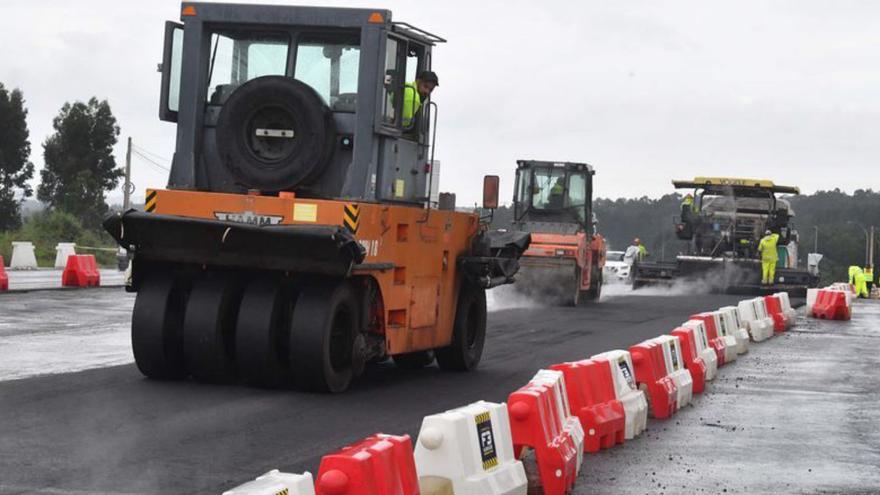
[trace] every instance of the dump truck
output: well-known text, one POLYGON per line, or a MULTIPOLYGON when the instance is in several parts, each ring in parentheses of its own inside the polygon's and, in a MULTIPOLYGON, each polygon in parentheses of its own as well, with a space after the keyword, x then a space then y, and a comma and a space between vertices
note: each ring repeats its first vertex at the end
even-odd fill
MULTIPOLYGON (((149 378, 225 382, 236 380, 267 386, 294 386, 308 390, 338 392, 347 389, 368 363, 392 358, 401 367, 421 367, 436 361, 445 370, 468 371, 478 366, 486 337, 486 289, 513 282, 520 254, 528 247, 528 233, 489 231, 477 213, 458 212, 448 199, 439 209, 431 195, 437 105, 427 98, 413 115, 404 116, 406 85, 432 66, 432 49, 444 39, 407 23, 393 21, 389 10, 198 3, 181 5, 181 22, 167 22, 161 71, 160 120, 176 123, 176 143, 167 188, 147 190, 144 212, 131 210, 108 218, 103 226, 132 256, 129 290, 137 293, 132 318, 132 344, 137 368, 149 378)), ((498 177, 488 176, 484 182, 484 207, 497 207, 498 177)))
POLYGON ((513 230, 531 233, 531 244, 520 260, 519 282, 514 286, 517 291, 548 303, 576 306, 600 298, 606 254, 606 241, 596 230, 592 205, 594 168, 585 163, 518 160, 513 201, 514 209, 513 230))
POLYGON ((817 286, 819 277, 817 271, 798 267, 798 234, 793 221, 795 214, 788 200, 779 196, 800 194, 798 187, 778 185, 771 180, 715 177, 697 177, 692 180, 675 180, 672 185, 677 189, 689 189, 692 199, 682 203, 680 214, 672 218, 675 235, 686 244, 674 261, 635 261, 632 272, 633 289, 637 289, 645 285, 671 283, 675 280, 699 281, 711 290, 738 293, 758 294, 785 291, 797 295, 804 295, 807 288, 817 286), (779 259, 773 284, 761 285, 762 272, 758 246, 767 229, 779 235, 778 249, 779 259))

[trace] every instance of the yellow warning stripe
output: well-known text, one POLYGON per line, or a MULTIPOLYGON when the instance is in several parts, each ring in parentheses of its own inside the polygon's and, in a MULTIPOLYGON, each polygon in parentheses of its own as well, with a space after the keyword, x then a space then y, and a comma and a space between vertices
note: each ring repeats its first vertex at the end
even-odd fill
POLYGON ((359 205, 355 204, 347 204, 344 206, 343 217, 343 221, 344 225, 351 233, 356 234, 359 227, 359 216, 360 212, 359 205))
POLYGON ((490 420, 490 414, 489 412, 485 412, 479 414, 475 416, 475 422, 478 424, 486 422, 490 420))
POLYGON ((157 201, 157 191, 153 190, 147 190, 145 205, 145 212, 152 212, 156 209, 157 201))
POLYGON ((487 470, 496 466, 499 464, 497 457, 493 458, 483 462, 483 466, 484 470, 487 470))

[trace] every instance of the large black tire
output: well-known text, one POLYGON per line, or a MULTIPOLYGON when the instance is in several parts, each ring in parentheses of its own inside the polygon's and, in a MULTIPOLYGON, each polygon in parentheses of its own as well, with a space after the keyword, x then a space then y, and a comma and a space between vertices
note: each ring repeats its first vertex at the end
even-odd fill
POLYGON ((452 339, 450 346, 435 350, 437 362, 441 369, 453 371, 469 371, 477 367, 481 358, 486 336, 486 319, 487 311, 485 290, 465 283, 460 291, 456 308, 452 339))
POLYGON ((142 282, 137 295, 132 316, 132 347, 136 364, 141 373, 152 379, 179 379, 186 376, 183 351, 182 332, 186 291, 170 274, 160 273, 146 277, 142 282))
POLYGON ((357 349, 363 342, 359 339, 361 318, 359 300, 347 281, 340 280, 312 281, 301 290, 294 309, 290 338, 290 369, 296 384, 305 390, 338 393, 346 390, 362 367, 355 356, 357 349))
POLYGON ((427 350, 429 351, 419 351, 408 353, 395 355, 393 358, 395 365, 404 369, 421 369, 431 365, 435 360, 435 355, 433 351, 427 350))
POLYGON ((230 380, 235 374, 234 356, 235 326, 240 300, 240 289, 234 280, 221 276, 212 276, 198 281, 194 284, 187 303, 184 321, 184 352, 187 371, 197 380, 209 382, 222 382, 230 380))
POLYGON ((251 383, 266 386, 276 386, 284 384, 289 378, 289 340, 293 309, 295 302, 295 294, 285 285, 276 280, 266 279, 259 279, 250 283, 244 290, 238 315, 235 333, 235 361, 239 376, 251 383))
POLYGON ((332 156, 336 135, 332 113, 314 89, 298 80, 281 76, 264 76, 249 81, 237 88, 225 103, 219 116, 216 129, 217 145, 222 161, 239 182, 247 187, 267 191, 288 190, 320 174, 332 156), (292 130, 295 134, 291 137, 257 136, 257 129, 292 130))

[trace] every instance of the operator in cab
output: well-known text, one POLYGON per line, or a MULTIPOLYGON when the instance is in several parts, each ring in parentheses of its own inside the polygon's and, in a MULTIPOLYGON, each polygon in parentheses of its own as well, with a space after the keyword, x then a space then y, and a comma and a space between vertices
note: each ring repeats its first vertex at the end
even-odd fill
POLYGON ((429 98, 434 89, 439 86, 439 82, 437 74, 431 71, 424 71, 419 74, 414 82, 408 83, 404 86, 404 95, 402 119, 404 128, 409 128, 413 126, 416 116, 423 105, 429 98))
POLYGON ((560 209, 564 207, 564 199, 565 193, 564 178, 558 177, 551 188, 548 197, 548 207, 554 209, 560 209))
POLYGON ((758 245, 758 251, 761 255, 762 271, 762 284, 767 285, 772 284, 775 280, 775 271, 778 260, 777 245, 779 238, 779 234, 772 233, 772 231, 768 229, 758 245))

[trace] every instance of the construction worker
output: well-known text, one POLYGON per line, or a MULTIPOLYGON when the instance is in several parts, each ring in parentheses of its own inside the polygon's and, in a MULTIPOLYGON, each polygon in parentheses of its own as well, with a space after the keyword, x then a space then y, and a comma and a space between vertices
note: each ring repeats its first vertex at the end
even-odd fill
POLYGON ((423 104, 430 96, 432 92, 439 84, 437 74, 431 71, 424 71, 419 74, 414 82, 408 83, 404 86, 404 96, 402 118, 404 127, 409 128, 413 125, 415 116, 417 115, 423 104))
POLYGON ((563 177, 558 177, 551 188, 548 197, 548 207, 556 209, 562 208, 564 205, 564 194, 565 190, 563 177))
POLYGON ((639 238, 635 238, 632 245, 627 248, 624 255, 624 262, 631 266, 635 260, 644 261, 648 254, 647 250, 641 243, 639 238))
POLYGON ((874 278, 873 277, 873 266, 868 264, 863 271, 865 276, 866 282, 866 287, 869 294, 872 290, 874 278))
POLYGON ((777 246, 779 235, 774 233, 770 230, 766 230, 764 236, 761 240, 758 246, 758 251, 761 255, 762 269, 762 284, 767 285, 772 284, 775 280, 775 270, 778 259, 777 246))
POLYGON ((697 213, 693 195, 689 193, 682 199, 681 208, 681 217, 683 222, 687 221, 693 213, 697 213))
POLYGON ((857 269, 854 274, 853 280, 854 278, 855 293, 857 297, 864 298, 868 298, 869 294, 866 283, 866 278, 865 274, 861 268, 857 267, 857 269))
POLYGON ((856 283, 855 278, 857 272, 861 270, 858 266, 854 265, 850 265, 848 269, 848 282, 853 291, 855 292, 855 287, 856 283))

